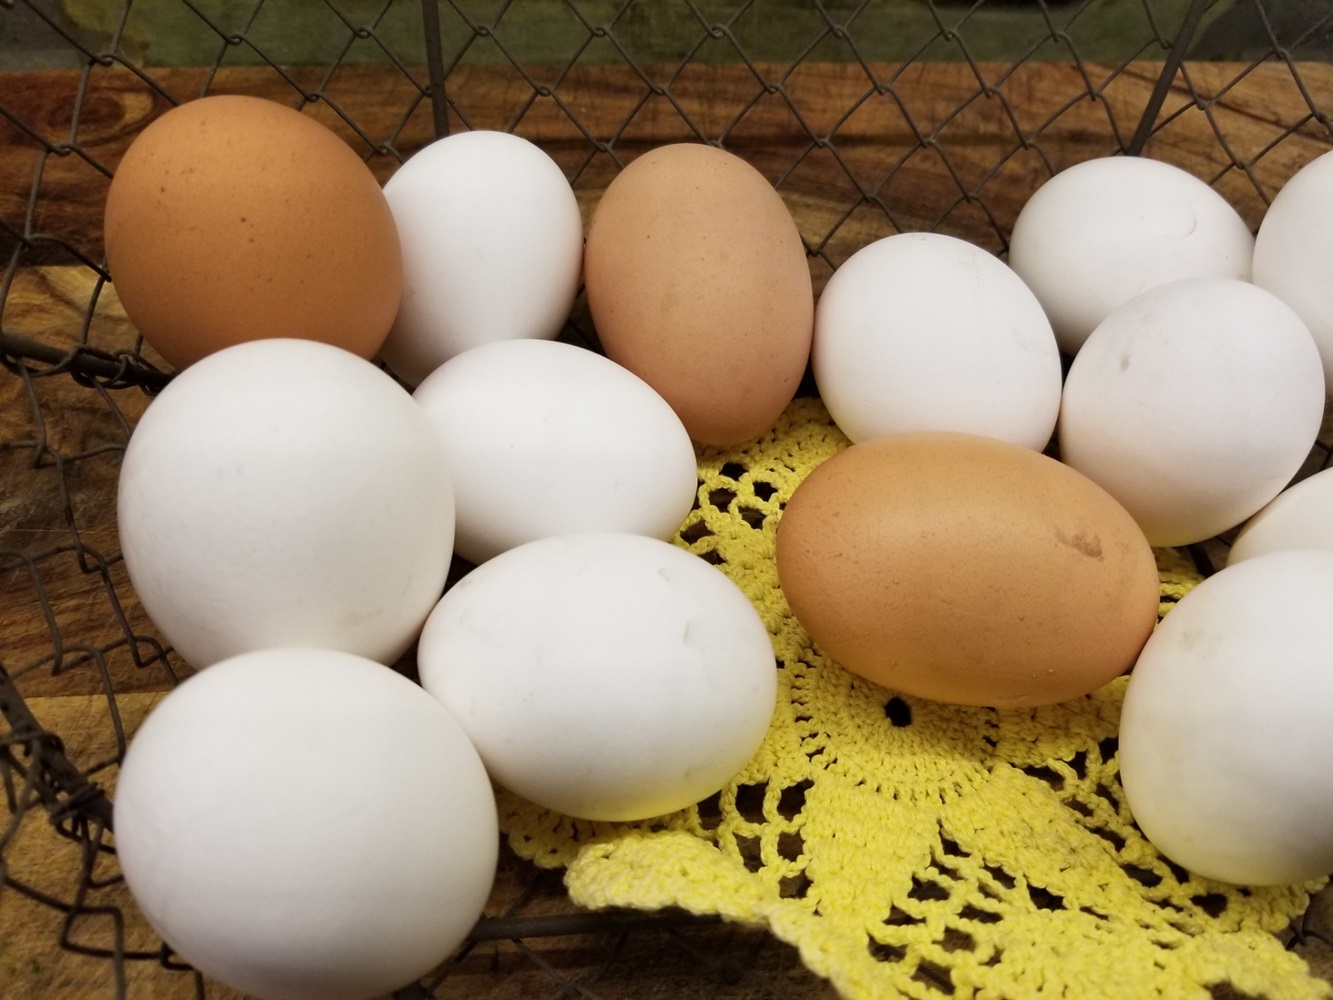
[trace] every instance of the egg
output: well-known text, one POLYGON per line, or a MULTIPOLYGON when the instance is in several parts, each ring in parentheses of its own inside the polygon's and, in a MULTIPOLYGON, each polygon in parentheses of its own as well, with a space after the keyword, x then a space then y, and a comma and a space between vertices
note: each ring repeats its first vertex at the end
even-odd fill
POLYGON ((1072 363, 1065 382, 1058 428, 1060 458, 1101 485, 1129 510, 1154 546, 1176 546, 1202 541, 1241 523, 1274 498, 1299 470, 1316 439, 1324 411, 1323 372, 1315 342, 1295 312, 1272 294, 1240 280, 1195 278, 1155 287, 1116 310, 1094 331, 1072 363))
POLYGON ((117 167, 107 195, 104 218, 105 252, 114 287, 131 321, 167 362, 179 369, 225 346, 259 338, 306 338, 330 343, 369 359, 379 350, 395 317, 402 291, 402 260, 396 229, 384 195, 369 168, 345 141, 314 119, 277 102, 239 95, 215 95, 192 100, 161 115, 138 134, 117 167))
POLYGON ((1333 293, 1328 276, 1333 273, 1333 153, 1325 153, 1303 166, 1283 186, 1265 212, 1256 237, 1253 254, 1253 282, 1282 298, 1298 313, 1315 338, 1323 362, 1326 385, 1333 388, 1333 293))
POLYGON ((885 434, 913 430, 950 430, 990 435, 1040 450, 1046 447, 1054 430, 1060 402, 1062 371, 1056 340, 1039 302, 1019 277, 995 256, 961 239, 933 233, 909 233, 884 238, 859 249, 832 276, 817 303, 811 361, 820 396, 840 429, 853 442, 885 434))
POLYGON ((495 796, 476 752, 449 713, 415 684, 387 668, 350 654, 314 649, 263 650, 234 657, 188 679, 156 705, 133 736, 114 791, 115 848, 127 885, 147 920, 181 958, 206 975, 260 1000, 371 1000, 414 981, 443 961, 463 940, 480 915, 495 878, 499 841, 495 796))
POLYGON ((146 408, 127 445, 118 483, 118 530, 126 568, 143 608, 169 643, 197 669, 248 650, 290 645, 329 647, 392 663, 410 645, 443 590, 453 542, 454 512, 447 467, 430 422, 408 393, 370 362, 326 343, 273 338, 236 345, 211 354, 177 376, 146 408))
POLYGON ((1094 328, 1114 310, 1138 294, 1163 283, 1194 277, 1249 279, 1255 240, 1245 222, 1221 194, 1187 171, 1161 161, 1135 156, 1115 156, 1087 160, 1061 171, 1034 192, 1015 219, 1008 252, 1008 264, 1029 284, 1048 314, 1061 350, 1074 356, 1094 328))
POLYGON ((1333 469, 1325 469, 1286 488, 1247 521, 1236 536, 1227 553, 1227 566, 1270 552, 1306 548, 1333 549, 1333 469))
POLYGON ((472 740, 493 779, 508 790, 556 812, 592 820, 640 820, 682 809, 716 792, 746 766, 766 734, 775 708, 777 673, 770 637, 756 609, 736 584, 707 562, 668 542, 636 535, 599 532, 543 538, 509 550, 467 574, 445 594, 424 628, 417 652, 422 685, 452 712, 472 740))
POLYGON ((568 318, 579 287, 583 249, 583 223, 577 199, 561 168, 540 147, 521 137, 495 130, 459 132, 433 142, 412 155, 388 180, 383 189, 400 234, 404 258, 404 286, 401 306, 382 350, 383 361, 404 381, 414 386, 439 365, 470 347, 506 339, 555 339, 568 318))
POLYGON ((855 443, 818 466, 797 486, 777 526, 776 553, 780 586, 794 615, 822 651, 852 673, 902 693, 949 703, 1009 707, 1054 703, 1089 693, 1129 669, 1157 619, 1159 585, 1154 555, 1134 521, 1109 495, 1079 473, 1029 448, 985 436, 950 432, 906 432, 855 443))
POLYGON ((641 379, 603 356, 570 344, 541 340, 514 340, 480 346, 459 354, 429 375, 412 394, 432 422, 450 469, 455 501, 455 552, 475 564, 522 543, 555 534, 597 530, 636 533, 666 539, 676 532, 694 504, 698 479, 695 453, 689 435, 670 406, 641 379))
POLYGON ((1333 604, 1333 552, 1289 551, 1263 555, 1226 568, 1201 582, 1181 599, 1146 644, 1131 674, 1121 714, 1118 757, 1121 781, 1135 822, 1160 852, 1198 876, 1243 885, 1276 885, 1321 878, 1333 870, 1333 681, 1328 644, 1327 615, 1333 604))
POLYGON ((585 251, 585 284, 589 310, 606 354, 644 379, 672 405, 694 440, 721 447, 747 441, 769 428, 794 396, 807 366, 813 325, 813 292, 804 245, 784 202, 764 176, 738 156, 709 145, 684 143, 662 146, 641 155, 616 176, 598 202, 589 225, 585 251))

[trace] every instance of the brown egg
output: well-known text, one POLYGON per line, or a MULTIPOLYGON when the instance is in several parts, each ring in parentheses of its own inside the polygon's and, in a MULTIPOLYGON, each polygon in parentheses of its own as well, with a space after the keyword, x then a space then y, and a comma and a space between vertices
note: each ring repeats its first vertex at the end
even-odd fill
POLYGON ((1132 518, 1110 495, 1078 472, 1030 449, 989 438, 946 431, 894 434, 853 445, 816 468, 795 490, 776 532, 780 583, 794 614, 823 651, 852 672, 900 692, 949 703, 1011 707, 1054 703, 1089 693, 1130 668, 1155 624, 1160 589, 1153 552, 1132 518))
POLYGON ((274 102, 236 94, 200 98, 166 112, 140 133, 121 160, 109 190, 104 219, 105 251, 114 286, 130 320, 167 361, 179 369, 227 345, 260 338, 293 337, 325 341, 368 358, 377 352, 394 320, 402 290, 402 263, 396 228, 380 187, 367 166, 345 141, 309 116, 274 102))
POLYGON ((584 263, 585 285, 591 316, 607 355, 648 382, 671 404, 693 438, 707 445, 729 445, 749 440, 769 428, 795 394, 809 358, 813 319, 813 294, 806 253, 792 217, 772 185, 743 159, 715 147, 695 143, 663 146, 638 157, 610 184, 594 211, 587 236, 584 263))

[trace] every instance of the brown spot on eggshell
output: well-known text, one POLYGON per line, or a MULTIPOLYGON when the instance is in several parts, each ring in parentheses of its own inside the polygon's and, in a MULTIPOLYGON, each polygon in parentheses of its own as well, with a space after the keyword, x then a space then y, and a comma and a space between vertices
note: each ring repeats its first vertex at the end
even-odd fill
POLYGON ((852 445, 815 469, 796 490, 781 517, 777 534, 777 564, 781 586, 795 615, 821 649, 847 669, 898 692, 946 702, 1007 707, 1049 704, 1089 693, 1130 668, 1156 622, 1160 587, 1153 552, 1133 519, 1107 492, 1074 470, 1032 450, 990 438, 946 431, 896 434, 852 445))
POLYGON ((1102 560, 1103 556, 1100 540, 1096 535, 1090 536, 1080 531, 1071 536, 1064 533, 1058 526, 1055 530, 1056 539, 1062 544, 1069 546, 1090 558, 1102 560))

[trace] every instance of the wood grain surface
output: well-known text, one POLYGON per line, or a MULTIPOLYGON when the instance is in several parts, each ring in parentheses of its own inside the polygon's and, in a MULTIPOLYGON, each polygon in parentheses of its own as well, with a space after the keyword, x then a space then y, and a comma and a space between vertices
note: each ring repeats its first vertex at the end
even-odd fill
MULTIPOLYGON (((998 248, 1027 196, 1054 171, 1091 156, 1116 153, 1132 135, 1162 67, 1157 63, 1132 64, 1120 71, 1106 65, 921 63, 905 66, 801 63, 794 69, 716 65, 654 69, 644 77, 621 66, 576 66, 557 80, 534 68, 526 78, 510 67, 461 67, 448 79, 453 127, 511 129, 540 144, 564 167, 589 205, 622 164, 653 145, 702 138, 722 139, 780 186, 810 243, 838 262, 868 239, 897 229, 943 229, 998 248)), ((251 68, 155 71, 149 80, 120 67, 97 67, 84 75, 65 71, 0 74, 0 101, 9 113, 0 122, 0 260, 26 237, 29 264, 99 262, 102 206, 111 173, 135 134, 161 112, 204 91, 247 93, 295 104, 316 97, 308 111, 343 135, 363 154, 381 181, 434 135, 422 79, 380 67, 350 66, 327 78, 324 70, 251 68)), ((1188 65, 1168 94, 1147 152, 1214 182, 1255 226, 1266 202, 1295 168, 1330 147, 1330 130, 1315 120, 1306 96, 1333 89, 1333 65, 1266 63, 1254 68, 1203 63, 1188 65)))
MULTIPOLYGON (((621 67, 579 66, 558 79, 541 69, 461 68, 448 81, 454 126, 511 129, 541 144, 571 176, 586 214, 622 163, 656 144, 721 137, 777 184, 809 246, 817 288, 851 251, 895 230, 940 229, 1002 252, 1007 231, 1029 194, 1054 171, 1086 158, 1120 151, 1147 105, 1161 65, 1104 66, 925 63, 916 65, 803 64, 793 71, 739 66, 653 67, 644 76, 621 67)), ((114 507, 119 454, 149 397, 134 389, 107 391, 80 384, 65 374, 0 373, 0 662, 14 676, 37 722, 60 737, 70 758, 110 790, 126 734, 187 666, 163 654, 119 562, 114 507)), ((89 70, 0 75, 0 263, 0 330, 63 348, 84 342, 110 352, 137 349, 137 338, 102 270, 101 213, 109 177, 133 136, 159 113, 210 88, 300 103, 348 139, 382 180, 433 136, 422 72, 346 66, 331 77, 315 69, 163 70, 147 78, 117 66, 89 70)), ((831 988, 804 970, 793 952, 759 932, 706 924, 624 936, 591 935, 479 944, 460 960, 440 996, 495 998, 595 994, 604 997, 829 997, 831 988)), ((1216 183, 1253 227, 1287 176, 1330 146, 1329 130, 1313 118, 1306 93, 1333 94, 1333 66, 1271 64, 1245 72, 1232 64, 1190 64, 1174 83, 1146 151, 1216 183)), ((9 878, 66 903, 86 893, 78 920, 12 889, 0 889, 0 998, 90 1000, 118 995, 108 959, 79 954, 79 947, 157 948, 104 856, 90 857, 32 812, 8 840, 2 859, 9 878), (80 874, 87 863, 97 877, 91 890, 80 874)), ((508 856, 488 914, 570 912, 556 875, 537 871, 508 856)), ((194 979, 147 959, 126 962, 130 997, 195 997, 194 979)), ((1333 916, 1326 892, 1314 910, 1302 954, 1333 982, 1333 916)), ((210 998, 236 996, 210 985, 210 998)))

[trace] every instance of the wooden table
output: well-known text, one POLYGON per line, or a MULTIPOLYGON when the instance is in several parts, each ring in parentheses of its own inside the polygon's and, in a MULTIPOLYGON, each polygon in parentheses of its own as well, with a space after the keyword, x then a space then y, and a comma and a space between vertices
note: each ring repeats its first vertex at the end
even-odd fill
MULTIPOLYGON (((777 184, 809 245, 816 287, 857 247, 896 230, 940 229, 1002 252, 1005 234, 1030 192, 1056 169, 1122 148, 1149 102, 1160 64, 1085 67, 1049 63, 1007 67, 935 63, 907 67, 816 64, 789 73, 735 66, 696 66, 659 91, 670 71, 656 68, 647 79, 622 67, 578 67, 559 82, 493 67, 458 70, 449 81, 454 124, 515 130, 543 145, 571 176, 586 213, 624 160, 660 143, 721 136, 777 184)), ((114 504, 119 453, 149 397, 136 389, 98 390, 62 374, 43 377, 0 375, 0 616, 3 659, 38 724, 61 738, 67 758, 109 788, 124 738, 186 666, 163 654, 118 562, 114 504)), ((0 330, 56 355, 82 340, 107 354, 136 348, 135 334, 101 275, 100 216, 109 175, 137 130, 176 99, 197 95, 206 81, 202 70, 154 73, 152 86, 126 69, 98 68, 84 87, 79 73, 0 74, 0 242, 4 279, 0 330)), ((794 953, 758 932, 712 924, 655 924, 625 936, 606 933, 480 942, 462 959, 441 995, 479 997, 546 996, 563 980, 603 997, 827 997, 832 990, 802 968, 794 953)), ((113 870, 109 857, 87 855, 32 813, 0 837, 9 877, 50 900, 0 890, 0 997, 84 1000, 118 995, 110 961, 77 953, 79 947, 153 951, 158 946, 118 885, 98 882, 113 870), (83 914, 62 932, 62 911, 83 891, 83 914), (93 888, 79 875, 91 865, 93 888), (119 928, 112 907, 128 915, 119 928)), ((1253 227, 1286 176, 1330 145, 1284 65, 1264 65, 1235 82, 1240 66, 1191 65, 1167 95, 1148 153, 1214 181, 1253 227), (1205 113, 1192 107, 1194 93, 1222 95, 1205 113)), ((381 180, 433 135, 430 109, 408 78, 384 69, 352 67, 325 81, 321 70, 241 69, 219 73, 212 88, 295 101, 298 87, 321 98, 309 111, 356 145, 381 180)), ((557 878, 508 857, 487 913, 538 917, 572 912, 557 878)), ((131 997, 193 996, 193 979, 146 960, 125 963, 131 997)), ((1299 71, 1309 93, 1333 94, 1333 67, 1309 64, 1299 71)), ((1302 952, 1333 981, 1333 949, 1311 937, 1302 952)), ((1326 893, 1314 917, 1326 935, 1333 926, 1326 893)))

